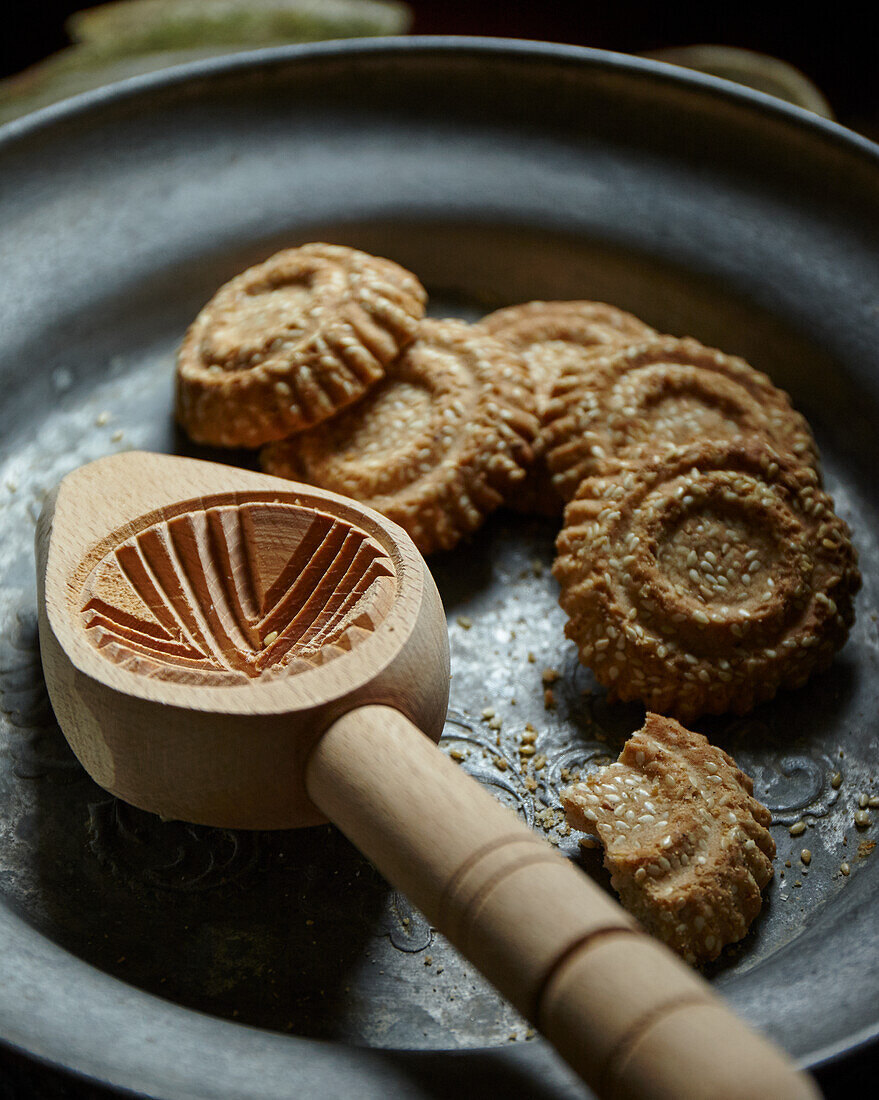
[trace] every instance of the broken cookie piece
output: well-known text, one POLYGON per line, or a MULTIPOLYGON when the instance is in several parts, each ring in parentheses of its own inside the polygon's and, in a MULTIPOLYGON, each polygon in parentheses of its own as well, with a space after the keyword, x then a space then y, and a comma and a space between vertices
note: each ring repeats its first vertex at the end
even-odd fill
POLYGON ((605 848, 604 863, 623 904, 646 928, 692 964, 716 959, 724 946, 742 939, 762 906, 761 889, 771 880, 775 844, 767 829, 772 814, 752 796, 753 783, 728 754, 671 719, 648 712, 644 727, 627 741, 617 762, 560 792, 569 826, 599 838, 605 848))

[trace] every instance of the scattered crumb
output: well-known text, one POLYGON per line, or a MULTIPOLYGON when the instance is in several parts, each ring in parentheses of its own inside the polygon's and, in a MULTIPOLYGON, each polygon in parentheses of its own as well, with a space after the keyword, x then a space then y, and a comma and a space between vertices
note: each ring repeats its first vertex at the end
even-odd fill
POLYGON ((463 616, 458 616, 456 621, 459 626, 463 629, 468 630, 473 626, 472 621, 470 618, 463 616))
POLYGON ((867 858, 872 853, 876 846, 876 842, 872 840, 863 840, 859 843, 858 850, 858 858, 863 859, 867 858))
POLYGON ((496 715, 489 719, 488 724, 489 728, 493 730, 499 731, 502 727, 502 719, 496 715))
POLYGON ((544 685, 548 686, 556 682, 560 678, 560 674, 558 670, 551 667, 546 667, 542 673, 542 680, 544 685))
POLYGON ((527 655, 527 659, 529 663, 535 663, 536 658, 533 652, 529 652, 527 655))
POLYGON ((425 957, 424 962, 424 966, 428 966, 432 965, 433 959, 432 961, 432 956, 429 955, 425 957))
POLYGON ((554 694, 551 688, 547 688, 544 692, 544 703, 545 709, 550 710, 555 709, 556 703, 554 694))
POLYGON ((449 751, 449 755, 454 761, 460 762, 466 759, 467 754, 459 748, 454 748, 449 751))
POLYGON ((506 771, 508 766, 506 760, 499 756, 493 757, 493 762, 496 768, 501 771, 506 771))
POLYGON ((538 577, 542 576, 545 570, 544 564, 541 561, 534 559, 531 566, 534 576, 538 577))

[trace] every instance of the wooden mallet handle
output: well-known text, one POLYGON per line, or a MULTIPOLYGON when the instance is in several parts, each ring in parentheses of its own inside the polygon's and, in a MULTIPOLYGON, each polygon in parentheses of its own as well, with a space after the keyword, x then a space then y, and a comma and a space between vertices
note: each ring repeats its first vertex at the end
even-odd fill
POLYGON ((758 1095, 786 1100, 818 1097, 817 1087, 776 1048, 743 1024, 713 993, 707 983, 663 946, 640 931, 635 921, 591 880, 528 829, 442 753, 398 711, 384 706, 366 706, 346 714, 329 727, 312 752, 305 775, 310 798, 485 976, 548 1038, 572 1067, 602 1097, 651 1100, 751 1100, 758 1095))

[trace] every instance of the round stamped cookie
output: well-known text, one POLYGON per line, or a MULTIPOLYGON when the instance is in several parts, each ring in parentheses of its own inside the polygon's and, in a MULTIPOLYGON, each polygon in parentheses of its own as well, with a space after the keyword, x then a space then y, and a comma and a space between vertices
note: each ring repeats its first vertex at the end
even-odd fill
MULTIPOLYGON (((520 352, 529 371, 535 391, 538 416, 542 417, 549 402, 553 387, 563 371, 577 372, 587 370, 596 353, 605 349, 643 341, 655 335, 654 330, 631 314, 611 305, 590 301, 534 301, 497 310, 483 318, 479 327, 509 343, 520 352)), ((535 444, 535 462, 525 484, 517 489, 509 504, 519 511, 555 516, 562 514, 563 502, 553 487, 544 458, 545 446, 542 431, 535 444)))
POLYGON ((560 604, 569 616, 565 632, 578 646, 580 659, 609 690, 610 699, 641 700, 650 709, 686 720, 705 713, 744 712, 773 696, 780 687, 800 687, 814 671, 827 667, 845 641, 854 617, 853 598, 861 583, 848 526, 834 514, 832 499, 820 489, 815 471, 754 437, 735 443, 702 443, 680 448, 616 475, 585 480, 566 511, 553 572, 561 585, 560 604))
POLYGON ((762 434, 775 449, 792 455, 818 470, 818 453, 806 420, 792 408, 788 395, 742 359, 704 346, 692 338, 658 337, 652 340, 593 357, 588 370, 566 369, 557 381, 543 419, 542 433, 555 487, 565 500, 573 498, 582 479, 640 461, 654 453, 700 439, 734 440, 748 434, 762 434))
POLYGON ((416 339, 389 369, 386 377, 364 400, 327 423, 264 449, 261 458, 265 472, 311 483, 361 500, 403 526, 422 553, 451 548, 474 530, 526 474, 537 429, 533 395, 523 363, 507 345, 460 321, 422 321, 416 339))
POLYGON ((233 278, 216 292, 188 329, 177 357, 177 419, 194 441, 228 447, 256 447, 324 420, 355 401, 383 376, 385 367, 413 337, 426 302, 426 293, 416 277, 395 263, 346 247, 315 243, 283 251, 233 278))

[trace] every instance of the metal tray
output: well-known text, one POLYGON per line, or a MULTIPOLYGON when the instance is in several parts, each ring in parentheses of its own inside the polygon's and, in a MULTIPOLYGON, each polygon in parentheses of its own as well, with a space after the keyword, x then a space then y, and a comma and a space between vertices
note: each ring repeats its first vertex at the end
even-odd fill
MULTIPOLYGON (((616 302, 665 332, 688 333, 746 357, 788 389, 812 422, 825 455, 828 484, 856 534, 865 578, 854 635, 830 672, 743 719, 706 721, 700 727, 735 754, 774 813, 779 869, 754 932, 711 971, 714 982, 736 1009, 811 1066, 865 1043, 879 1032, 879 956, 874 908, 879 898, 879 855, 857 854, 878 826, 858 833, 852 820, 859 794, 879 792, 876 597, 879 573, 875 463, 878 416, 879 159, 876 148, 833 125, 733 86, 652 63, 568 47, 481 40, 412 39, 318 45, 237 56, 134 80, 49 109, 0 131, 0 691, 0 1038, 31 1055, 148 1096, 218 1098, 338 1095, 430 1097, 493 1088, 524 1098, 586 1095, 559 1060, 332 828, 254 835, 165 823, 110 799, 87 779, 66 748, 47 704, 36 647, 31 536, 43 493, 71 467, 126 446, 199 454, 176 433, 170 417, 173 352, 187 323, 222 280, 279 247, 316 238, 358 245, 411 266, 432 290, 432 312, 473 317, 497 305, 538 297, 588 297, 616 302), (803 818, 805 838, 791 839, 787 826, 803 818), (805 843, 814 855, 808 871, 797 860, 805 843)), ((499 513, 470 544, 431 561, 449 613, 454 675, 445 747, 538 828, 542 806, 556 808, 561 768, 599 763, 642 721, 639 707, 609 707, 564 640, 551 574, 553 524, 499 513), (548 762, 529 791, 515 763, 519 735, 530 720, 548 762), (541 671, 559 669, 556 709, 544 709, 541 671), (498 732, 481 716, 488 708, 503 720, 498 732)), ((550 836, 575 859, 576 843, 542 814, 550 836)))

